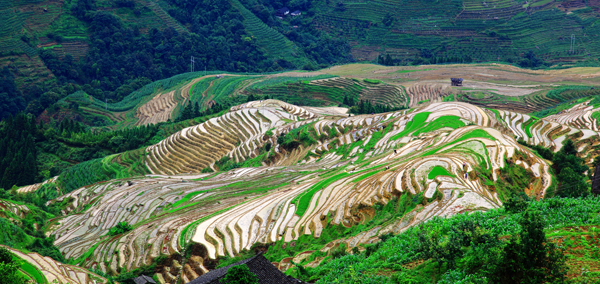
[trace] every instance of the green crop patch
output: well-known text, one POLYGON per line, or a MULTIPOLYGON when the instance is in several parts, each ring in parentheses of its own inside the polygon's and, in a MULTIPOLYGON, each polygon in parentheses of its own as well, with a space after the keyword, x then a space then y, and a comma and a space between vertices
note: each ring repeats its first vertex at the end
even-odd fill
POLYGON ((28 262, 25 261, 19 258, 14 257, 22 262, 21 263, 20 269, 23 271, 35 281, 37 282, 35 283, 43 284, 47 283, 47 280, 41 271, 36 267, 28 262))
POLYGON ((59 48, 63 46, 59 44, 58 45, 46 46, 42 47, 43 50, 53 49, 55 48, 59 48))
POLYGON ((429 122, 426 126, 420 128, 412 134, 416 136, 423 133, 432 132, 439 129, 448 127, 454 129, 456 129, 465 126, 465 124, 458 116, 443 116, 438 118, 433 121, 429 122))
POLYGON ((424 125, 428 117, 431 112, 420 112, 414 116, 412 120, 407 123, 405 129, 399 133, 395 135, 390 138, 392 140, 396 140, 405 136, 406 136, 419 129, 424 125))
POLYGON ((346 173, 341 173, 324 180, 312 186, 306 191, 302 194, 292 199, 291 203, 296 203, 297 207, 296 214, 301 218, 308 208, 313 197, 315 193, 322 189, 343 178, 350 176, 352 174, 346 173))
POLYGON ((447 171, 446 168, 439 166, 434 166, 428 175, 428 179, 434 179, 438 176, 446 176, 455 177, 455 176, 447 171))
POLYGON ((363 79, 364 82, 371 84, 378 84, 382 82, 380 80, 370 79, 363 79))
POLYGON ((524 123, 523 127, 527 136, 530 138, 533 138, 533 136, 531 132, 531 127, 538 121, 536 118, 532 117, 529 120, 524 123))

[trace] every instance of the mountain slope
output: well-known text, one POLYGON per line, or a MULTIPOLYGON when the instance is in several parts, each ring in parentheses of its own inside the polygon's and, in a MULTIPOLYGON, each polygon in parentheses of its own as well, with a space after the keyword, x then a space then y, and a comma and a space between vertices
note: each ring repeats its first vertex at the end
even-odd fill
MULTIPOLYGON (((214 264, 209 259, 236 255, 253 247, 271 243, 281 244, 313 242, 323 246, 343 237, 347 249, 377 240, 376 236, 392 232, 398 233, 434 216, 451 216, 467 210, 487 210, 500 207, 514 189, 505 179, 519 179, 518 191, 539 199, 557 188, 547 161, 515 141, 520 139, 558 151, 564 139, 573 139, 580 152, 586 152, 597 144, 599 135, 596 131, 576 128, 514 112, 490 110, 464 103, 451 102, 428 104, 409 111, 351 117, 323 115, 275 100, 250 102, 233 108, 225 115, 186 129, 147 149, 146 163, 152 172, 170 174, 115 180, 80 188, 51 202, 71 200, 65 215, 51 224, 51 231, 61 251, 81 265, 114 272, 123 267, 129 270, 149 264, 160 255, 176 255, 180 265, 186 250, 191 250, 195 260, 191 268, 181 272, 175 262, 162 265, 170 270, 160 273, 164 279, 175 278, 179 272, 185 281, 210 270, 214 264), (399 215, 385 215, 379 223, 363 226, 377 215, 383 205, 404 203, 399 215), (132 231, 116 236, 107 235, 108 230, 123 220, 135 226, 132 231), (196 172, 205 167, 222 170, 216 174, 196 172), (344 233, 331 235, 334 228, 349 228, 344 233), (238 137, 238 143, 217 137, 238 137), (231 169, 233 164, 250 168, 231 169), (204 137, 202 133, 210 133, 215 139, 204 137)), ((283 261, 280 255, 274 261, 283 261)))

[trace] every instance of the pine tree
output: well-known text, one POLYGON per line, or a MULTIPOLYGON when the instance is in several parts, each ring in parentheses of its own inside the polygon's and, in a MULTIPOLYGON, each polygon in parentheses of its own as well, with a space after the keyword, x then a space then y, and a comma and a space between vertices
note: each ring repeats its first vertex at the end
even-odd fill
POLYGON ((197 101, 194 105, 193 113, 193 117, 197 117, 201 116, 200 109, 198 102, 197 101))

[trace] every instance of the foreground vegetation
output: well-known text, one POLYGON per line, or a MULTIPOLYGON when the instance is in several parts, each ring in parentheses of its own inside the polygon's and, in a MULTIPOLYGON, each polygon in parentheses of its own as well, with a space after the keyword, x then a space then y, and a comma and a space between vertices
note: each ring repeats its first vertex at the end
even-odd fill
POLYGON ((562 283, 568 275, 572 283, 591 283, 600 276, 600 257, 595 246, 598 237, 600 221, 598 214, 600 210, 598 196, 580 199, 566 198, 554 198, 528 202, 519 212, 512 213, 505 209, 497 209, 486 212, 467 213, 447 218, 436 218, 397 235, 383 235, 378 243, 364 246, 349 253, 343 250, 325 254, 319 251, 287 272, 296 277, 321 283, 562 283), (320 255, 326 256, 316 268, 303 266, 320 255), (592 271, 582 270, 586 267, 592 271), (576 251, 583 246, 584 250, 576 251))

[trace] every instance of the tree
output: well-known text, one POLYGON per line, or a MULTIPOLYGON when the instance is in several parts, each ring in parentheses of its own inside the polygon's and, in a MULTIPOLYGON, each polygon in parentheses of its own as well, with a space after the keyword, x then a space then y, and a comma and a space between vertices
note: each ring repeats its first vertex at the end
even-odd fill
POLYGON ((0 275, 2 275, 2 283, 5 284, 25 284, 29 282, 18 272, 18 265, 14 263, 7 264, 3 263, 0 263, 0 275))
POLYGON ((502 253, 502 257, 490 278, 496 283, 562 283, 565 279, 567 268, 565 263, 566 258, 563 252, 553 243, 548 241, 543 230, 544 226, 543 221, 538 213, 527 211, 524 215, 520 222, 521 230, 519 235, 513 235, 504 248, 502 253))
POLYGON ((2 277, 2 283, 9 284, 23 284, 27 283, 26 279, 18 272, 19 263, 12 260, 12 253, 7 249, 3 247, 0 247, 0 274, 2 277))
POLYGON ((119 235, 132 230, 133 228, 131 225, 124 221, 119 223, 116 226, 110 229, 109 230, 108 235, 111 236, 119 235))
POLYGON ((583 175, 575 172, 570 168, 568 167, 561 170, 561 172, 558 176, 558 180, 561 181, 561 185, 559 188, 558 195, 562 197, 569 197, 573 198, 584 197, 590 194, 590 190, 588 184, 584 179, 586 177, 583 175))
POLYGON ((506 211, 514 214, 519 213, 527 209, 528 205, 527 201, 524 199, 527 199, 527 195, 523 194, 525 196, 519 196, 516 194, 512 194, 504 203, 504 207, 506 211))
POLYGON ((190 101, 184 108, 181 114, 177 120, 180 121, 181 121, 193 118, 194 113, 193 106, 193 105, 190 101))
POLYGON ((7 249, 3 247, 0 247, 0 263, 2 263, 7 264, 12 263, 12 253, 7 249))
POLYGON ((200 109, 198 102, 194 103, 193 113, 193 117, 197 117, 201 116, 200 109))
POLYGON ((572 140, 566 140, 561 150, 553 156, 553 168, 557 174, 557 178, 560 184, 557 194, 563 197, 583 197, 589 195, 589 187, 586 181, 586 177, 583 173, 589 169, 585 164, 583 159, 577 156, 577 150, 572 140))
POLYGON ((230 284, 259 284, 257 276, 252 273, 249 269, 246 264, 236 266, 230 267, 227 271, 227 273, 223 279, 225 283, 230 284))

